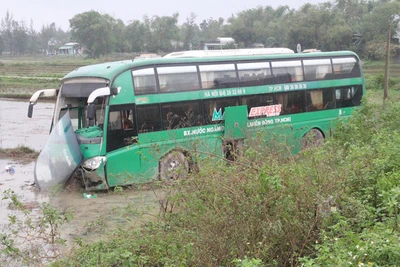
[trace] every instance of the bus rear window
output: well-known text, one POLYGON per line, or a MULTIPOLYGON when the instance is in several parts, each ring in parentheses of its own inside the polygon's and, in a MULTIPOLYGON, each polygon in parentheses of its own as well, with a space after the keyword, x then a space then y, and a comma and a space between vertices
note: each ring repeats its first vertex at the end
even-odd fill
POLYGON ((351 86, 337 87, 335 91, 336 101, 336 107, 339 108, 358 106, 361 104, 362 94, 362 87, 361 85, 357 85, 355 86, 351 86))
POLYGON ((361 75, 359 63, 356 59, 355 57, 348 57, 344 58, 332 58, 334 76, 336 79, 345 78, 360 77, 361 75))
POLYGON ((135 95, 147 94, 156 93, 157 91, 156 80, 155 75, 154 68, 147 68, 145 69, 141 69, 132 71, 134 85, 135 95))

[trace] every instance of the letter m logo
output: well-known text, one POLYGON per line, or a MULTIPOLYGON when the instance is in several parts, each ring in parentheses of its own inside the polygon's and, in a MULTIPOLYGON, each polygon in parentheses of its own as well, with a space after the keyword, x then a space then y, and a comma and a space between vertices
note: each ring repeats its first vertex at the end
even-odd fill
POLYGON ((224 120, 224 117, 222 113, 222 109, 221 108, 217 111, 215 107, 214 109, 212 119, 212 121, 224 120))

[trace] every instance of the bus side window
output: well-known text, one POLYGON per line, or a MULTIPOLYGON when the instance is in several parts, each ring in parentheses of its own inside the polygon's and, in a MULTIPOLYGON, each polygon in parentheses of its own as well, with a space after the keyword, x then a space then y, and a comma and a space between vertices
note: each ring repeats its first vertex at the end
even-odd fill
POLYGON ((360 69, 359 62, 355 57, 342 57, 338 58, 334 58, 332 59, 334 74, 335 79, 349 78, 354 77, 360 77, 361 73, 360 69))
POLYGON ((334 89, 332 88, 325 88, 323 89, 314 90, 310 91, 307 91, 307 111, 313 111, 327 109, 332 109, 336 107, 336 102, 334 98, 334 89))
POLYGON ((287 93, 280 93, 276 94, 276 104, 282 104, 281 115, 305 112, 306 108, 306 98, 305 91, 301 90, 302 91, 295 91, 287 93))
POLYGON ((132 71, 134 85, 134 89, 135 95, 147 94, 151 93, 155 93, 157 92, 157 88, 155 74, 154 69, 152 66, 151 68, 147 68, 143 69, 135 70, 132 71))
POLYGON ((107 151, 112 151, 121 148, 125 146, 130 145, 137 141, 137 132, 134 121, 135 119, 135 114, 134 105, 113 105, 115 106, 110 106, 110 110, 108 118, 107 145, 107 151))
POLYGON ((288 83, 292 82, 303 81, 303 77, 302 64, 300 60, 296 60, 294 61, 273 61, 271 62, 272 66, 272 72, 275 78, 275 83, 288 83))
POLYGON ((162 105, 162 109, 163 127, 164 130, 168 130, 198 126, 203 125, 203 119, 201 115, 201 109, 199 101, 190 101, 186 102, 180 102, 165 104, 162 105))
POLYGON ((336 105, 338 108, 349 107, 358 106, 361 104, 362 92, 362 87, 361 85, 357 85, 355 86, 336 88, 335 94, 336 96, 336 105))
POLYGON ((197 69, 195 65, 189 66, 158 67, 157 70, 159 80, 160 90, 161 93, 167 92, 182 91, 196 90, 200 89, 199 84, 197 69))
POLYGON ((310 81, 315 80, 328 79, 333 77, 332 72, 331 62, 329 58, 325 58, 327 59, 304 59, 303 61, 305 76, 305 80, 310 81))
POLYGON ((229 87, 238 87, 238 79, 236 75, 235 64, 214 64, 212 65, 200 65, 199 67, 201 79, 202 89, 226 88, 229 87))
POLYGON ((248 111, 249 119, 255 119, 268 116, 268 115, 253 116, 251 112, 252 108, 261 108, 266 106, 270 106, 274 104, 273 98, 273 94, 264 94, 262 95, 254 95, 242 97, 242 104, 247 106, 248 111))
POLYGON ((134 127, 134 118, 132 112, 133 111, 127 110, 122 112, 123 115, 122 116, 123 129, 126 130, 133 129, 134 127))
POLYGON ((267 77, 271 77, 271 72, 270 63, 268 62, 252 62, 250 63, 238 63, 237 65, 239 77, 239 82, 240 86, 244 87, 245 86, 254 86, 261 85, 265 84, 265 78, 267 77))
POLYGON ((117 130, 122 129, 121 112, 119 111, 113 111, 109 113, 109 129, 112 130, 117 130))
POLYGON ((141 105, 137 106, 138 133, 144 133, 162 130, 161 125, 161 119, 159 105, 155 104, 151 104, 153 105, 141 105))

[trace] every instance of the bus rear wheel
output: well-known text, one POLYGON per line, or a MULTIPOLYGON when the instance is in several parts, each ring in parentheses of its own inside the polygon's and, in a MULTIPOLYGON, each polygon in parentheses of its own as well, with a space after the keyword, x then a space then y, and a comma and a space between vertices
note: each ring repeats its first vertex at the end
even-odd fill
POLYGON ((189 163, 186 157, 183 152, 179 151, 172 151, 165 156, 160 160, 159 167, 159 171, 160 179, 166 181, 177 180, 185 178, 189 172, 189 163))
POLYGON ((317 129, 312 129, 304 135, 302 141, 302 148, 303 150, 308 148, 315 147, 322 145, 324 138, 322 132, 317 129))

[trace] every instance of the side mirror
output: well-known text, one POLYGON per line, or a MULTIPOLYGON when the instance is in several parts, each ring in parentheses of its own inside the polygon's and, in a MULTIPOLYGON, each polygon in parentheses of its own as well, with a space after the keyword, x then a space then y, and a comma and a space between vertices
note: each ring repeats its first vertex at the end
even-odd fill
POLYGON ((96 113, 96 105, 93 103, 92 103, 88 105, 87 111, 87 115, 89 122, 89 126, 94 126, 94 122, 96 113))
POLYGON ((116 95, 119 93, 120 89, 120 87, 114 87, 110 88, 110 94, 115 96, 116 95))
POLYGON ((30 103, 28 109, 28 115, 26 115, 30 118, 32 118, 33 110, 33 108, 34 104, 30 103))

